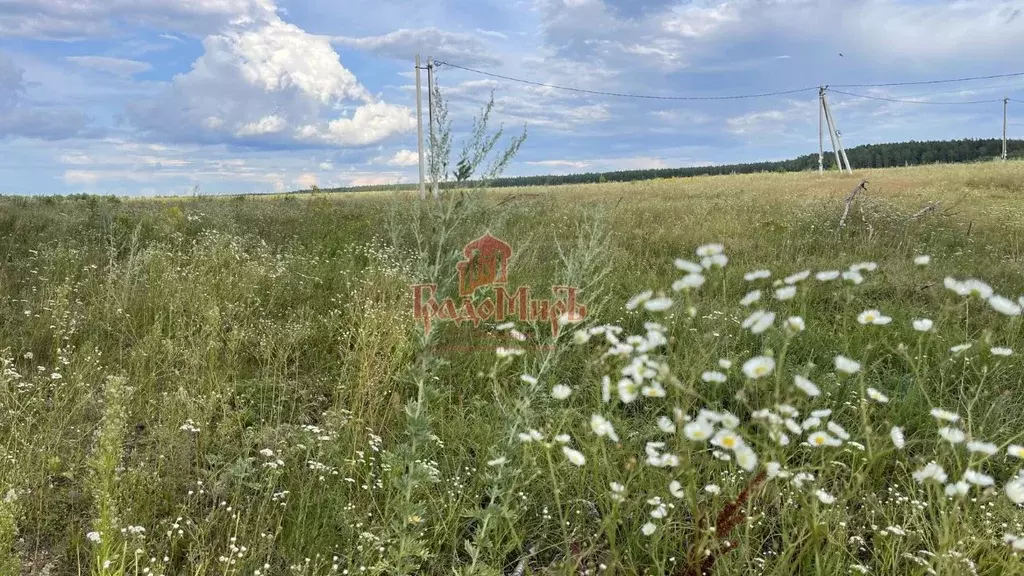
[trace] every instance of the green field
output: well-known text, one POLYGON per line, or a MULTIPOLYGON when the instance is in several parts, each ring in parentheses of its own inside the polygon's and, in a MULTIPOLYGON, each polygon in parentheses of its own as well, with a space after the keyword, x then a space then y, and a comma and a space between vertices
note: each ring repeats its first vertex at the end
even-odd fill
MULTIPOLYGON (((857 171, 856 175, 760 174, 464 193, 437 205, 408 192, 153 200, 0 198, 0 345, 5 366, 0 394, 0 574, 204 575, 451 574, 1023 574, 1024 482, 1018 475, 1024 454, 1023 338, 1018 296, 1024 295, 1024 163, 1012 162, 857 171), (551 298, 549 286, 579 287, 587 318, 552 335, 551 322, 479 323, 435 322, 428 335, 414 314, 411 285, 434 282, 440 295, 458 298, 456 266, 464 245, 488 232, 512 246, 507 290, 529 285, 535 298, 551 298), (673 290, 702 245, 724 245, 697 288, 673 290), (845 196, 862 178, 869 182, 839 229, 845 196), (851 375, 836 368, 837 354, 861 364, 851 375), (780 301, 774 295, 788 276, 796 295, 780 301), (746 318, 761 308, 775 314, 752 328, 746 318), (652 299, 628 311, 626 303, 647 289, 652 299), (746 307, 739 302, 755 288, 764 294, 746 307), (933 320, 931 331, 915 331, 913 320, 933 320), (748 281, 743 275, 763 268, 772 276, 748 281), (845 278, 817 279, 823 271, 847 272, 845 278)), ((473 301, 497 296, 494 286, 480 289, 473 301)))

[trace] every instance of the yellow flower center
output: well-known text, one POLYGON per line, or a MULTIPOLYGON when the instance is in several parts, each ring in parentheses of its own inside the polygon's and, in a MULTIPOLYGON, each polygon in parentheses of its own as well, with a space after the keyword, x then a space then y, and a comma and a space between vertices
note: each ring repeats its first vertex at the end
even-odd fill
POLYGON ((814 443, 818 445, 822 445, 825 441, 824 437, 820 436, 819 436, 815 438, 814 443))
POLYGON ((723 447, 730 448, 730 449, 734 447, 736 443, 735 439, 731 437, 725 437, 722 442, 723 447))

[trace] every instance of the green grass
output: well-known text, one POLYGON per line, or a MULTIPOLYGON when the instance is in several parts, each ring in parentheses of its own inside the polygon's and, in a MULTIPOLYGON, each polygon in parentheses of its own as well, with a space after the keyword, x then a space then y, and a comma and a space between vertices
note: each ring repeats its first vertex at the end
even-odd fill
POLYGON ((0 199, 0 346, 5 366, 0 388, 0 574, 577 574, 581 571, 630 574, 838 574, 864 567, 873 574, 1016 574, 1024 568, 1003 534, 1024 534, 1024 515, 1003 490, 1021 466, 1005 447, 1024 443, 1021 318, 1002 315, 982 299, 959 297, 942 285, 945 277, 982 279, 1012 301, 1024 293, 1024 164, 1008 163, 867 171, 850 176, 806 174, 745 175, 476 193, 439 207, 401 192, 258 199, 0 199), (413 316, 411 284, 430 282, 452 295, 462 246, 487 231, 513 246, 509 288, 528 284, 538 296, 557 283, 582 288, 588 318, 552 339, 549 323, 517 324, 525 343, 489 323, 437 324, 428 336, 413 316), (666 395, 621 401, 617 383, 639 351, 609 357, 604 333, 579 344, 574 333, 608 325, 621 327, 620 342, 651 342, 645 321, 663 324, 665 345, 652 347, 645 358, 666 395), (733 414, 737 433, 758 457, 753 470, 716 458, 712 444, 687 439, 683 427, 703 409, 733 414), (677 257, 697 261, 696 248, 721 242, 730 261, 692 292, 673 292, 677 257), (833 410, 817 428, 773 436, 757 416, 786 402, 799 412, 798 425, 819 409, 833 410), (959 413, 955 427, 998 448, 991 457, 940 441, 933 406, 959 413), (839 446, 803 447, 802 440, 831 421, 851 436, 839 446), (667 311, 626 310, 625 303, 646 288, 674 299, 667 311), (862 283, 816 280, 814 273, 874 261, 862 283), (943 494, 969 468, 994 477, 994 487, 973 486, 964 498, 943 494), (863 176, 870 192, 854 206, 848 226, 837 230, 844 196, 863 176), (811 270, 792 300, 774 300, 772 280, 811 270), (772 328, 755 335, 740 325, 758 307, 777 314, 772 328), (751 381, 740 367, 760 354, 777 362, 771 375, 751 381), (948 475, 946 482, 916 482, 911 475, 933 459, 948 475), (649 442, 665 442, 653 450, 678 457, 678 466, 653 466, 645 452, 649 442), (803 485, 763 474, 774 460, 788 473, 814 475, 803 485), (840 353, 863 364, 855 375, 837 374, 832 361, 840 353), (860 325, 857 315, 871 308, 893 318, 888 325, 860 325), (812 399, 793 386, 793 374, 805 375, 822 390, 812 399), (593 413, 612 423, 617 442, 591 431, 593 413), (586 462, 575 466, 554 437, 560 433, 586 462), (791 315, 803 318, 807 329, 794 335, 781 327, 791 315), (765 292, 760 303, 744 308, 739 300, 755 287, 765 292), (889 436, 894 424, 903 428, 907 445, 897 450, 889 436), (911 328, 917 317, 935 320, 930 334, 911 328), (938 211, 912 221, 909 216, 935 200, 938 211), (523 355, 499 358, 495 347, 522 347, 523 355), (887 404, 865 400, 869 386, 889 397, 887 404), (743 280, 754 269, 771 269, 772 279, 743 280), (725 383, 704 383, 704 371, 726 373, 725 383), (559 383, 573 390, 564 401, 550 395, 559 383), (604 375, 611 377, 610 402, 601 401, 604 375), (1014 349, 1010 357, 992 355, 993 346, 1014 349), (969 341, 973 347, 956 355, 949 348, 969 341), (920 253, 932 256, 929 266, 913 264, 920 253), (522 442, 534 429, 543 440, 522 442))

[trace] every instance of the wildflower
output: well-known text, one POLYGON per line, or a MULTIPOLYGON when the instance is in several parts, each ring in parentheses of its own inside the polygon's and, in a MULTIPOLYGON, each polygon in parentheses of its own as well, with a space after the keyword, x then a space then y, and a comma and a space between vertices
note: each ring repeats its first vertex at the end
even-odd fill
POLYGON ((958 482, 946 485, 944 489, 945 494, 950 497, 959 496, 963 496, 967 494, 971 486, 966 482, 962 481, 958 481, 958 482))
POLYGON ((647 522, 642 526, 641 531, 645 536, 649 536, 655 532, 657 528, 653 523, 647 522))
POLYGON ((593 433, 599 437, 607 437, 614 442, 618 442, 619 439, 611 422, 600 415, 595 413, 591 415, 590 426, 593 433))
POLYGON ((857 318, 859 323, 863 325, 871 324, 876 325, 885 325, 890 323, 892 319, 890 317, 882 315, 878 310, 872 309, 863 311, 857 318))
POLYGON ((794 375, 794 385, 800 390, 807 395, 813 397, 820 395, 820 389, 811 381, 805 377, 800 375, 794 375))
POLYGON ((998 295, 993 295, 988 300, 988 302, 993 309, 1002 314, 1009 316, 1020 316, 1022 312, 1022 307, 1012 300, 998 295))
POLYGON ((656 312, 667 310, 673 303, 671 299, 666 297, 660 297, 648 300, 644 302, 645 309, 649 311, 656 312))
POLYGON ((973 296, 988 300, 993 294, 993 289, 985 282, 975 279, 966 279, 963 283, 967 290, 968 295, 973 296))
POLYGON ((743 364, 742 371, 749 379, 758 379, 768 375, 775 369, 775 363, 774 359, 768 356, 757 356, 748 360, 743 364))
POLYGON ((748 446, 744 444, 734 451, 737 464, 743 469, 749 472, 755 469, 758 460, 755 452, 748 446))
POLYGON ((537 378, 527 374, 523 374, 520 376, 520 380, 528 384, 532 385, 536 385, 538 382, 537 378))
POLYGON ((722 268, 726 266, 728 262, 728 257, 724 254, 714 254, 714 255, 703 257, 701 260, 701 265, 706 269, 710 269, 713 267, 717 267, 722 268))
POLYGON ((826 424, 826 429, 834 435, 843 440, 849 440, 850 436, 848 432, 840 425, 837 423, 831 421, 826 424))
POLYGON ((815 492, 816 496, 820 502, 827 505, 832 505, 835 501, 835 497, 824 490, 820 489, 815 492))
POLYGON ((889 399, 886 395, 874 388, 870 387, 865 390, 869 398, 877 402, 882 403, 888 403, 889 399))
POLYGON ((100 533, 95 531, 91 531, 86 534, 86 538, 90 541, 97 544, 101 543, 101 537, 100 533))
POLYGON ((831 270, 827 271, 822 271, 815 274, 815 278, 820 281, 831 281, 836 279, 840 277, 841 272, 836 270, 831 270))
POLYGON ((890 431, 890 437, 895 448, 902 449, 905 445, 905 439, 904 434, 901 428, 893 426, 890 431))
POLYGON ((848 374, 853 374, 857 372, 861 369, 861 364, 851 359, 841 355, 837 355, 834 360, 834 363, 836 370, 848 374))
POLYGON ((751 314, 741 323, 741 328, 748 329, 754 334, 760 334, 772 326, 775 318, 775 314, 764 310, 757 310, 751 314))
POLYGON ((867 271, 875 271, 877 268, 877 264, 874 262, 864 262, 860 263, 857 263, 850 266, 849 270, 854 272, 867 271))
POLYGON ((929 319, 925 318, 923 319, 915 319, 912 323, 913 327, 916 331, 923 332, 930 332, 933 326, 933 321, 929 319))
POLYGON ((722 254, 724 250, 724 245, 717 243, 712 243, 700 246, 696 249, 695 254, 699 257, 707 257, 722 254))
POLYGON ((744 275, 744 279, 749 282, 750 281, 754 281, 759 279, 763 279, 770 278, 771 274, 769 270, 762 269, 749 272, 744 275))
POLYGON ((741 436, 727 429, 720 429, 711 440, 711 443, 716 446, 734 451, 745 444, 741 436))
POLYGON ((963 442, 966 437, 964 432, 956 428, 948 427, 943 427, 938 429, 938 432, 941 438, 952 444, 958 444, 963 442))
POLYGON ((731 429, 735 429, 740 423, 739 418, 732 414, 727 411, 723 411, 719 416, 719 420, 722 425, 726 428, 731 429))
POLYGON ((502 359, 521 355, 525 352, 521 349, 501 347, 496 347, 495 352, 497 357, 502 359))
POLYGON ((998 447, 993 443, 973 440, 966 443, 966 447, 968 451, 988 455, 993 455, 998 452, 998 447))
POLYGON ((644 386, 641 390, 641 393, 646 397, 656 397, 661 398, 667 395, 666 391, 662 385, 658 382, 653 382, 652 384, 644 386))
POLYGON ((703 372, 701 378, 703 382, 708 383, 725 383, 727 379, 726 375, 716 371, 707 371, 703 372))
POLYGON ((698 419, 686 424, 683 429, 683 432, 687 439, 694 441, 701 441, 708 440, 714 432, 712 424, 702 419, 698 419))
POLYGON ((817 418, 825 418, 829 417, 832 413, 832 409, 818 409, 820 410, 815 410, 811 412, 811 416, 817 418))
POLYGON ((784 425, 794 434, 798 435, 802 433, 803 429, 800 424, 797 424, 792 418, 788 418, 784 420, 784 425))
POLYGON ((861 564, 852 564, 849 566, 850 570, 858 572, 862 574, 869 574, 869 569, 865 566, 861 564))
POLYGON ((1018 475, 1017 477, 1007 482, 1004 487, 1004 491, 1009 499, 1016 504, 1020 504, 1024 503, 1024 477, 1018 475))
POLYGON ((811 416, 804 421, 800 425, 801 429, 805 430, 809 430, 817 427, 821 425, 821 419, 813 416, 811 416))
POLYGON ((852 270, 842 272, 842 278, 853 283, 854 284, 858 285, 862 283, 864 279, 860 272, 852 270))
POLYGON ((964 479, 965 481, 980 487, 986 487, 994 485, 994 479, 990 476, 972 469, 967 469, 964 473, 964 479))
POLYGON ((970 348, 971 348, 972 344, 970 343, 966 343, 957 345, 950 348, 950 352, 953 354, 958 354, 961 352, 965 351, 970 348))
POLYGON ((724 370, 727 370, 731 368, 732 364, 731 360, 726 359, 723 358, 718 361, 718 366, 724 370))
POLYGON ((1013 456, 1019 459, 1024 459, 1024 446, 1016 445, 1017 444, 1012 444, 1007 447, 1007 454, 1013 456))
POLYGON ((626 404, 630 403, 638 397, 639 393, 639 385, 631 379, 623 378, 618 382, 618 392, 621 401, 626 404))
POLYGON ((521 442, 526 443, 537 441, 539 442, 543 439, 543 435, 538 431, 534 429, 530 429, 527 433, 519 433, 518 436, 521 442))
POLYGON ((774 441, 781 446, 788 446, 790 442, 789 436, 784 433, 773 430, 769 431, 769 437, 774 441))
POLYGON ((563 446, 562 450, 569 462, 577 466, 583 466, 586 461, 584 456, 582 453, 567 446, 563 446))
POLYGON ((942 483, 946 481, 947 475, 941 466, 933 461, 927 464, 923 467, 912 474, 913 479, 919 483, 923 483, 928 480, 933 480, 942 483))
POLYGON ((663 504, 659 503, 650 513, 651 518, 659 519, 664 518, 667 514, 667 507, 663 504))
POLYGON ((780 463, 775 461, 771 461, 766 464, 766 473, 769 478, 784 478, 788 477, 789 473, 783 470, 780 463))
POLYGON ((805 322, 801 317, 797 316, 793 316, 786 319, 784 323, 784 329, 791 334, 795 334, 801 332, 805 329, 805 322))
POLYGON ((489 461, 488 460, 487 465, 491 467, 500 466, 507 462, 507 458, 503 456, 489 461))
POLYGON ((673 421, 668 417, 663 415, 658 418, 657 424, 659 429, 663 432, 669 434, 675 433, 676 427, 673 421))
POLYGON ((775 291, 775 299, 782 301, 789 300, 796 296, 797 291, 796 287, 791 285, 780 288, 775 291))
POLYGON ((653 295, 653 290, 646 290, 634 296, 627 302, 625 306, 627 310, 633 310, 650 299, 653 295))
POLYGON ((721 493, 721 489, 718 485, 714 484, 709 484, 704 487, 704 491, 708 493, 713 495, 717 495, 721 493))
POLYGON ((914 265, 924 266, 930 263, 931 259, 929 255, 919 255, 914 258, 914 265))
POLYGON ((609 376, 605 375, 602 378, 601 388, 602 400, 603 403, 607 403, 610 401, 611 387, 611 381, 609 376))
POLYGON ((804 472, 797 473, 792 479, 791 483, 798 488, 801 488, 805 482, 814 482, 814 477, 812 474, 804 472))
POLYGON ((671 495, 675 497, 680 499, 685 497, 685 493, 680 482, 676 480, 672 480, 669 485, 669 491, 671 495))
POLYGON ((843 442, 830 436, 827 432, 821 431, 817 431, 808 436, 807 441, 812 447, 831 446, 840 446, 843 442))
POLYGON ((744 306, 749 306, 760 299, 762 294, 760 290, 755 290, 750 292, 749 292, 740 300, 740 304, 744 306))
POLYGON ((942 421, 955 422, 959 420, 960 416, 956 413, 940 408, 934 408, 930 410, 930 415, 937 419, 942 421))
POLYGON ((1003 347, 993 347, 990 349, 990 353, 997 356, 1009 356, 1013 354, 1013 350, 1009 348, 1003 347))
POLYGON ((572 394, 572 390, 569 386, 562 384, 558 384, 553 387, 551 391, 551 396, 558 400, 563 400, 567 398, 572 394))
POLYGON ((789 285, 793 285, 806 279, 810 276, 810 270, 804 270, 806 271, 799 272, 784 278, 784 283, 789 285))
POLYGON ((703 268, 699 265, 691 261, 679 258, 674 261, 674 264, 677 269, 687 272, 689 274, 699 274, 703 272, 703 268))
POLYGON ((691 273, 676 281, 672 285, 673 291, 676 291, 701 288, 700 287, 704 284, 706 279, 702 274, 696 273, 691 273))

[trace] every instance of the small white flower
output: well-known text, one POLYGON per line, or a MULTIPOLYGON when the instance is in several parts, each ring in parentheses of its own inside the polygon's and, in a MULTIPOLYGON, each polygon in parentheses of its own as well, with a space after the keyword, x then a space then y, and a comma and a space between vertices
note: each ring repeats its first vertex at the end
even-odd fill
POLYGON ((718 366, 724 370, 729 370, 732 366, 732 361, 724 358, 718 361, 718 366))
POLYGON ((672 480, 669 485, 669 491, 671 495, 675 497, 680 499, 685 497, 685 493, 682 486, 680 482, 676 480, 672 480))
POLYGON ((704 491, 709 494, 716 495, 721 494, 721 488, 717 485, 713 484, 709 484, 704 487, 704 491))
POLYGON ((101 536, 99 532, 91 531, 86 534, 86 538, 90 541, 97 544, 101 542, 101 536))
POLYGON ((809 430, 817 427, 821 425, 821 419, 817 417, 812 416, 804 420, 800 425, 801 429, 805 430, 809 430))
POLYGON ((531 385, 535 385, 539 382, 536 377, 526 374, 522 374, 520 377, 521 381, 531 385))
POLYGON ((831 270, 827 271, 822 271, 815 274, 815 278, 819 281, 823 281, 822 282, 835 280, 839 278, 841 274, 841 272, 837 270, 831 270))
POLYGON ((810 276, 811 270, 804 270, 806 271, 799 272, 784 278, 784 283, 790 285, 798 283, 806 279, 810 276))
POLYGON ((948 427, 942 427, 937 431, 941 438, 952 444, 957 444, 961 443, 965 440, 966 436, 964 432, 956 428, 948 427))
POLYGON ((905 439, 904 434, 901 428, 893 426, 890 431, 890 437, 895 448, 900 449, 904 448, 905 444, 905 439))
POLYGON ((1007 482, 1004 488, 1004 490, 1008 498, 1016 504, 1020 504, 1024 503, 1024 478, 1019 475, 1017 477, 1007 482))
POLYGON ((777 300, 784 301, 789 300, 795 297, 797 292, 797 288, 792 285, 779 288, 775 291, 775 297, 777 300))
POLYGON ((993 443, 973 440, 966 443, 966 447, 968 451, 988 455, 993 455, 998 452, 998 447, 993 443))
POLYGON ((676 427, 674 423, 671 419, 663 415, 658 418, 657 424, 659 429, 663 432, 667 434, 672 434, 676 432, 676 427))
POLYGON ((698 247, 694 253, 699 257, 707 257, 723 253, 724 249, 723 245, 719 243, 710 243, 698 247))
POLYGON ((811 412, 811 416, 817 418, 825 418, 829 417, 832 413, 832 409, 818 409, 820 410, 815 410, 811 412))
POLYGON ((655 398, 663 398, 668 394, 660 382, 653 382, 652 384, 643 386, 640 393, 646 397, 655 398))
POLYGON ((972 343, 965 343, 963 344, 957 345, 950 348, 950 352, 953 354, 958 354, 972 347, 972 343))
POLYGON ((576 466, 582 466, 585 464, 586 460, 582 453, 567 446, 562 446, 562 450, 569 462, 576 466))
POLYGON ((861 284, 864 280, 862 275, 859 271, 849 270, 842 273, 842 278, 857 285, 861 284))
POLYGON ((1008 455, 1013 456, 1019 459, 1024 459, 1024 446, 1012 444, 1007 447, 1007 451, 1008 455))
POLYGON ((504 457, 500 457, 493 460, 487 461, 487 465, 492 467, 496 466, 500 466, 506 463, 507 459, 504 457))
POLYGON ((653 295, 653 290, 645 290, 630 299, 625 306, 627 310, 632 310, 636 309, 639 305, 644 303, 650 299, 653 295))
POLYGON ((786 319, 784 323, 785 328, 789 333, 794 334, 801 332, 805 329, 805 322, 801 317, 797 316, 793 316, 786 319))
POLYGON ((668 512, 667 507, 663 504, 658 504, 650 513, 651 518, 659 519, 664 518, 668 512))
POLYGON ((836 370, 848 374, 853 374, 857 372, 861 369, 861 364, 847 357, 841 355, 837 355, 834 360, 834 363, 836 370))
POLYGON ((699 274, 703 272, 703 268, 699 265, 691 261, 679 258, 674 261, 674 264, 677 269, 687 272, 689 274, 699 274))
POLYGON ((749 282, 754 281, 759 279, 763 279, 770 278, 771 274, 769 270, 762 269, 749 272, 744 275, 744 279, 749 282))
POLYGON ((783 470, 780 463, 775 461, 771 461, 766 464, 766 471, 768 478, 785 478, 789 476, 788 472, 783 470))
POLYGON ((534 429, 530 429, 527 433, 519 433, 518 436, 521 442, 528 443, 542 440, 543 436, 540 432, 534 429))
POLYGON ((818 431, 809 435, 807 439, 808 444, 814 447, 831 446, 839 446, 843 443, 837 439, 832 437, 827 433, 823 431, 818 431))
POLYGON ((857 263, 850 266, 849 270, 857 272, 864 271, 875 271, 877 268, 877 264, 874 262, 864 262, 860 263, 857 263))
POLYGON ((965 481, 980 487, 984 487, 993 486, 995 482, 993 478, 990 476, 972 469, 967 469, 964 473, 964 479, 965 481))
POLYGON ((618 383, 617 389, 621 401, 626 404, 630 403, 639 396, 640 387, 634 380, 627 378, 623 378, 618 383))
POLYGON ((712 424, 702 419, 697 419, 686 424, 683 429, 683 432, 687 439, 694 441, 705 441, 709 439, 714 432, 714 428, 712 424))
POLYGON ((990 353, 997 356, 1009 356, 1013 354, 1013 350, 1009 348, 1003 347, 993 347, 990 349, 990 353))
POLYGON ((760 290, 754 290, 749 292, 740 300, 740 304, 744 306, 749 306, 754 303, 760 300, 762 294, 760 290))
POLYGON ((756 453, 748 446, 745 444, 739 447, 734 451, 736 458, 736 463, 743 469, 749 472, 755 469, 758 461, 756 453))
POLYGON ((933 461, 913 473, 912 476, 917 483, 923 483, 928 480, 933 480, 943 484, 946 480, 948 476, 942 467, 933 461))
POLYGON ((924 266, 930 263, 931 259, 929 255, 919 255, 914 258, 914 265, 924 266))
POLYGON ((926 318, 922 319, 915 319, 912 323, 913 327, 916 331, 923 332, 927 332, 931 331, 934 323, 929 319, 926 318))
POLYGON ((850 436, 848 432, 840 425, 835 422, 831 421, 827 423, 826 428, 834 435, 843 440, 849 440, 850 436))
POLYGON ((1007 316, 1020 316, 1022 312, 1022 307, 1012 300, 998 295, 993 295, 988 300, 988 302, 992 308, 998 312, 1007 316))
POLYGON ((700 288, 705 283, 706 279, 702 274, 696 273, 691 273, 675 281, 672 285, 673 291, 677 291, 700 288))
POLYGON ((791 483, 798 488, 802 487, 805 482, 814 482, 814 477, 811 473, 801 472, 793 476, 791 483))
POLYGON ((710 269, 714 267, 724 268, 727 264, 729 259, 725 254, 714 254, 714 255, 703 257, 701 260, 701 266, 706 269, 710 269))
POLYGON ((591 415, 590 426, 593 433, 599 437, 607 437, 614 442, 618 442, 619 439, 612 424, 602 416, 596 413, 591 415))
POLYGON ((820 489, 815 492, 816 496, 820 502, 824 504, 829 505, 834 504, 836 498, 824 490, 820 489))
POLYGON ((716 446, 734 451, 745 445, 743 438, 734 432, 724 428, 719 430, 712 439, 711 443, 716 446))
POLYGON ((764 310, 757 310, 751 314, 741 323, 741 328, 748 329, 754 334, 759 334, 771 327, 774 322, 775 314, 764 310))
POLYGON ((775 360, 768 356, 757 356, 748 360, 743 364, 742 371, 749 379, 758 379, 769 375, 775 369, 775 360))
POLYGON ((807 395, 812 397, 820 395, 820 389, 810 380, 800 375, 794 375, 794 384, 796 387, 807 395))
POLYGON ((869 387, 866 391, 869 398, 877 402, 882 403, 888 403, 889 399, 886 395, 874 388, 869 387))
POLYGON ((971 486, 966 481, 959 481, 955 483, 946 485, 944 489, 945 494, 950 497, 963 496, 967 494, 971 486))
POLYGON ((563 400, 567 398, 572 394, 572 390, 569 386, 562 384, 558 384, 553 387, 551 391, 551 396, 558 400, 563 400))
POLYGON ((960 418, 959 414, 940 408, 934 408, 930 410, 930 415, 939 420, 944 421, 953 422, 957 422, 960 418))
POLYGON ((725 383, 727 379, 726 375, 716 371, 707 371, 702 374, 701 378, 703 382, 708 383, 725 383))
POLYGON ((643 303, 646 310, 656 312, 667 310, 673 303, 671 299, 666 297, 661 297, 648 300, 643 303))
POLYGON ((611 380, 609 376, 605 375, 602 377, 601 388, 602 402, 607 404, 610 400, 611 396, 611 380))
POLYGON ((657 529, 656 525, 650 522, 647 522, 642 526, 641 531, 645 536, 649 536, 653 534, 657 529))
POLYGON ((859 323, 863 325, 871 324, 876 325, 885 325, 890 323, 892 318, 881 314, 878 310, 871 309, 863 311, 857 318, 859 323))

